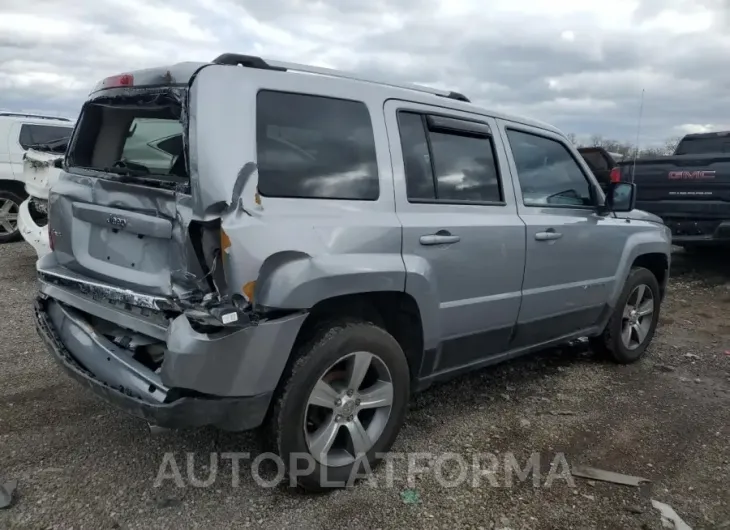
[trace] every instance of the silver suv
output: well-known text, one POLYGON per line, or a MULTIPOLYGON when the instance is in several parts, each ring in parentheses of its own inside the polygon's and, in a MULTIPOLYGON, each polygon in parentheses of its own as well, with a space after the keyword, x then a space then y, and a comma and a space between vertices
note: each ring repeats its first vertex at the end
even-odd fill
POLYGON ((290 475, 309 490, 346 482, 354 469, 371 468, 391 446, 403 422, 410 395, 436 381, 587 335, 596 349, 623 364, 639 360, 653 336, 669 272, 671 234, 658 218, 634 209, 634 184, 612 184, 605 197, 583 160, 562 133, 547 124, 481 109, 461 94, 360 78, 340 72, 227 53, 210 63, 189 63, 117 75, 101 82, 84 105, 63 164, 62 175, 50 194, 49 238, 54 251, 37 262, 41 290, 36 305, 37 328, 64 371, 104 399, 153 424, 168 427, 213 425, 230 430, 252 429, 265 424, 290 475))

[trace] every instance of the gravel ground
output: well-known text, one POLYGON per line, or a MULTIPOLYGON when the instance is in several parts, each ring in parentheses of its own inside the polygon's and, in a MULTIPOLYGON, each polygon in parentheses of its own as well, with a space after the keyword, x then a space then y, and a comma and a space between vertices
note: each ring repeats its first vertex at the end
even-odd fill
MULTIPOLYGON (((531 478, 508 485, 503 465, 494 474, 495 485, 467 470, 468 480, 450 488, 438 481, 439 471, 452 480, 456 471, 451 465, 433 466, 408 483, 406 462, 398 460, 392 468, 380 467, 371 483, 360 483, 353 489, 315 496, 300 495, 283 487, 265 488, 258 486, 245 462, 235 474, 229 459, 210 464, 209 453, 247 452, 254 456, 265 450, 255 436, 204 430, 150 434, 144 423, 105 405, 62 374, 43 349, 31 322, 31 301, 34 294, 34 257, 30 248, 22 243, 0 246, 0 338, 0 478, 19 480, 13 506, 0 512, 0 528, 242 528, 497 528, 530 529, 607 528, 661 528, 659 514, 649 506, 651 498, 670 504, 692 528, 730 528, 730 495, 727 484, 730 473, 730 323, 725 316, 730 307, 730 274, 721 258, 705 259, 676 255, 673 278, 656 338, 645 361, 625 368, 601 362, 579 347, 554 350, 472 374, 433 388, 415 398, 394 452, 459 453, 470 465, 475 455, 489 453, 502 462, 506 452, 524 467, 532 453, 540 457, 538 488, 531 478), (582 464, 650 479, 652 484, 640 488, 576 479, 573 485, 559 476, 546 488, 550 463, 562 453, 571 466, 582 464), (167 452, 182 472, 183 488, 170 479, 154 484, 167 452), (187 477, 186 456, 189 452, 201 481, 210 469, 217 470, 216 480, 208 487, 194 487, 187 477)), ((269 479, 274 471, 263 465, 262 477, 269 479)))

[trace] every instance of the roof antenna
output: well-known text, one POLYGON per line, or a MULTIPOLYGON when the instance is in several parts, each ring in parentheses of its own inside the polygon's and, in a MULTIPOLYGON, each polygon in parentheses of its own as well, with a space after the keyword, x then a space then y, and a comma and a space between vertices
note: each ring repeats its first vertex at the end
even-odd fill
POLYGON ((631 183, 634 184, 634 178, 636 165, 636 161, 638 157, 640 146, 640 139, 642 119, 643 115, 644 99, 645 89, 642 89, 640 105, 638 122, 637 131, 636 144, 631 175, 631 183))

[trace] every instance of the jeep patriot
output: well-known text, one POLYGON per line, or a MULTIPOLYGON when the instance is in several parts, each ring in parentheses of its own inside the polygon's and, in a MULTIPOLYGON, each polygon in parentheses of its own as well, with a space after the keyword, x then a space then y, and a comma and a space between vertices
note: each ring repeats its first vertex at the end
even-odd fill
POLYGON ((64 371, 103 399, 152 424, 170 428, 210 425, 237 431, 263 427, 290 474, 307 490, 344 482, 358 465, 374 466, 399 433, 411 394, 445 378, 586 336, 595 350, 621 364, 640 360, 654 334, 670 267, 670 233, 658 217, 634 209, 635 186, 625 182, 610 183, 605 195, 578 152, 558 129, 544 123, 481 109, 459 93, 360 77, 354 74, 227 53, 209 63, 188 63, 115 75, 100 82, 84 104, 49 200, 49 252, 36 264, 41 288, 34 307, 37 330, 64 371))

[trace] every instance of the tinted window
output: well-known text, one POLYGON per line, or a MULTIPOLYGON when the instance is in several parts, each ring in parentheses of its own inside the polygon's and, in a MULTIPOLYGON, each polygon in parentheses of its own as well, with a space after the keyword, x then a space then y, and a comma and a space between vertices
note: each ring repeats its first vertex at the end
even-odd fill
POLYGON ((40 144, 45 144, 54 143, 60 140, 68 139, 72 132, 72 128, 70 127, 29 124, 23 124, 20 129, 19 142, 23 149, 27 149, 32 146, 40 144))
POLYGON ((377 163, 373 130, 368 110, 365 103, 324 97, 266 91, 260 91, 257 100, 257 150, 259 181, 259 191, 263 196, 371 200, 377 200, 379 193, 377 163))
POLYGON ((461 136, 443 133, 431 132, 430 136, 435 170, 437 181, 437 195, 440 200, 499 202, 501 198, 496 166, 490 138, 461 136))
POLYGON ((589 182, 565 145, 552 139, 508 129, 507 134, 515 163, 525 206, 587 206, 594 205, 589 182))
MULTIPOLYGON (((490 136, 476 134, 474 127, 469 127, 470 123, 455 119, 441 120, 430 120, 435 124, 429 131, 423 115, 401 111, 399 115, 399 126, 405 166, 408 200, 434 199, 447 202, 500 202, 502 198, 497 166, 490 136), (440 123, 444 124, 444 130, 437 128, 440 123), (459 124, 463 124, 464 131, 459 131, 459 124)), ((479 129, 489 130, 480 124, 479 129)))

